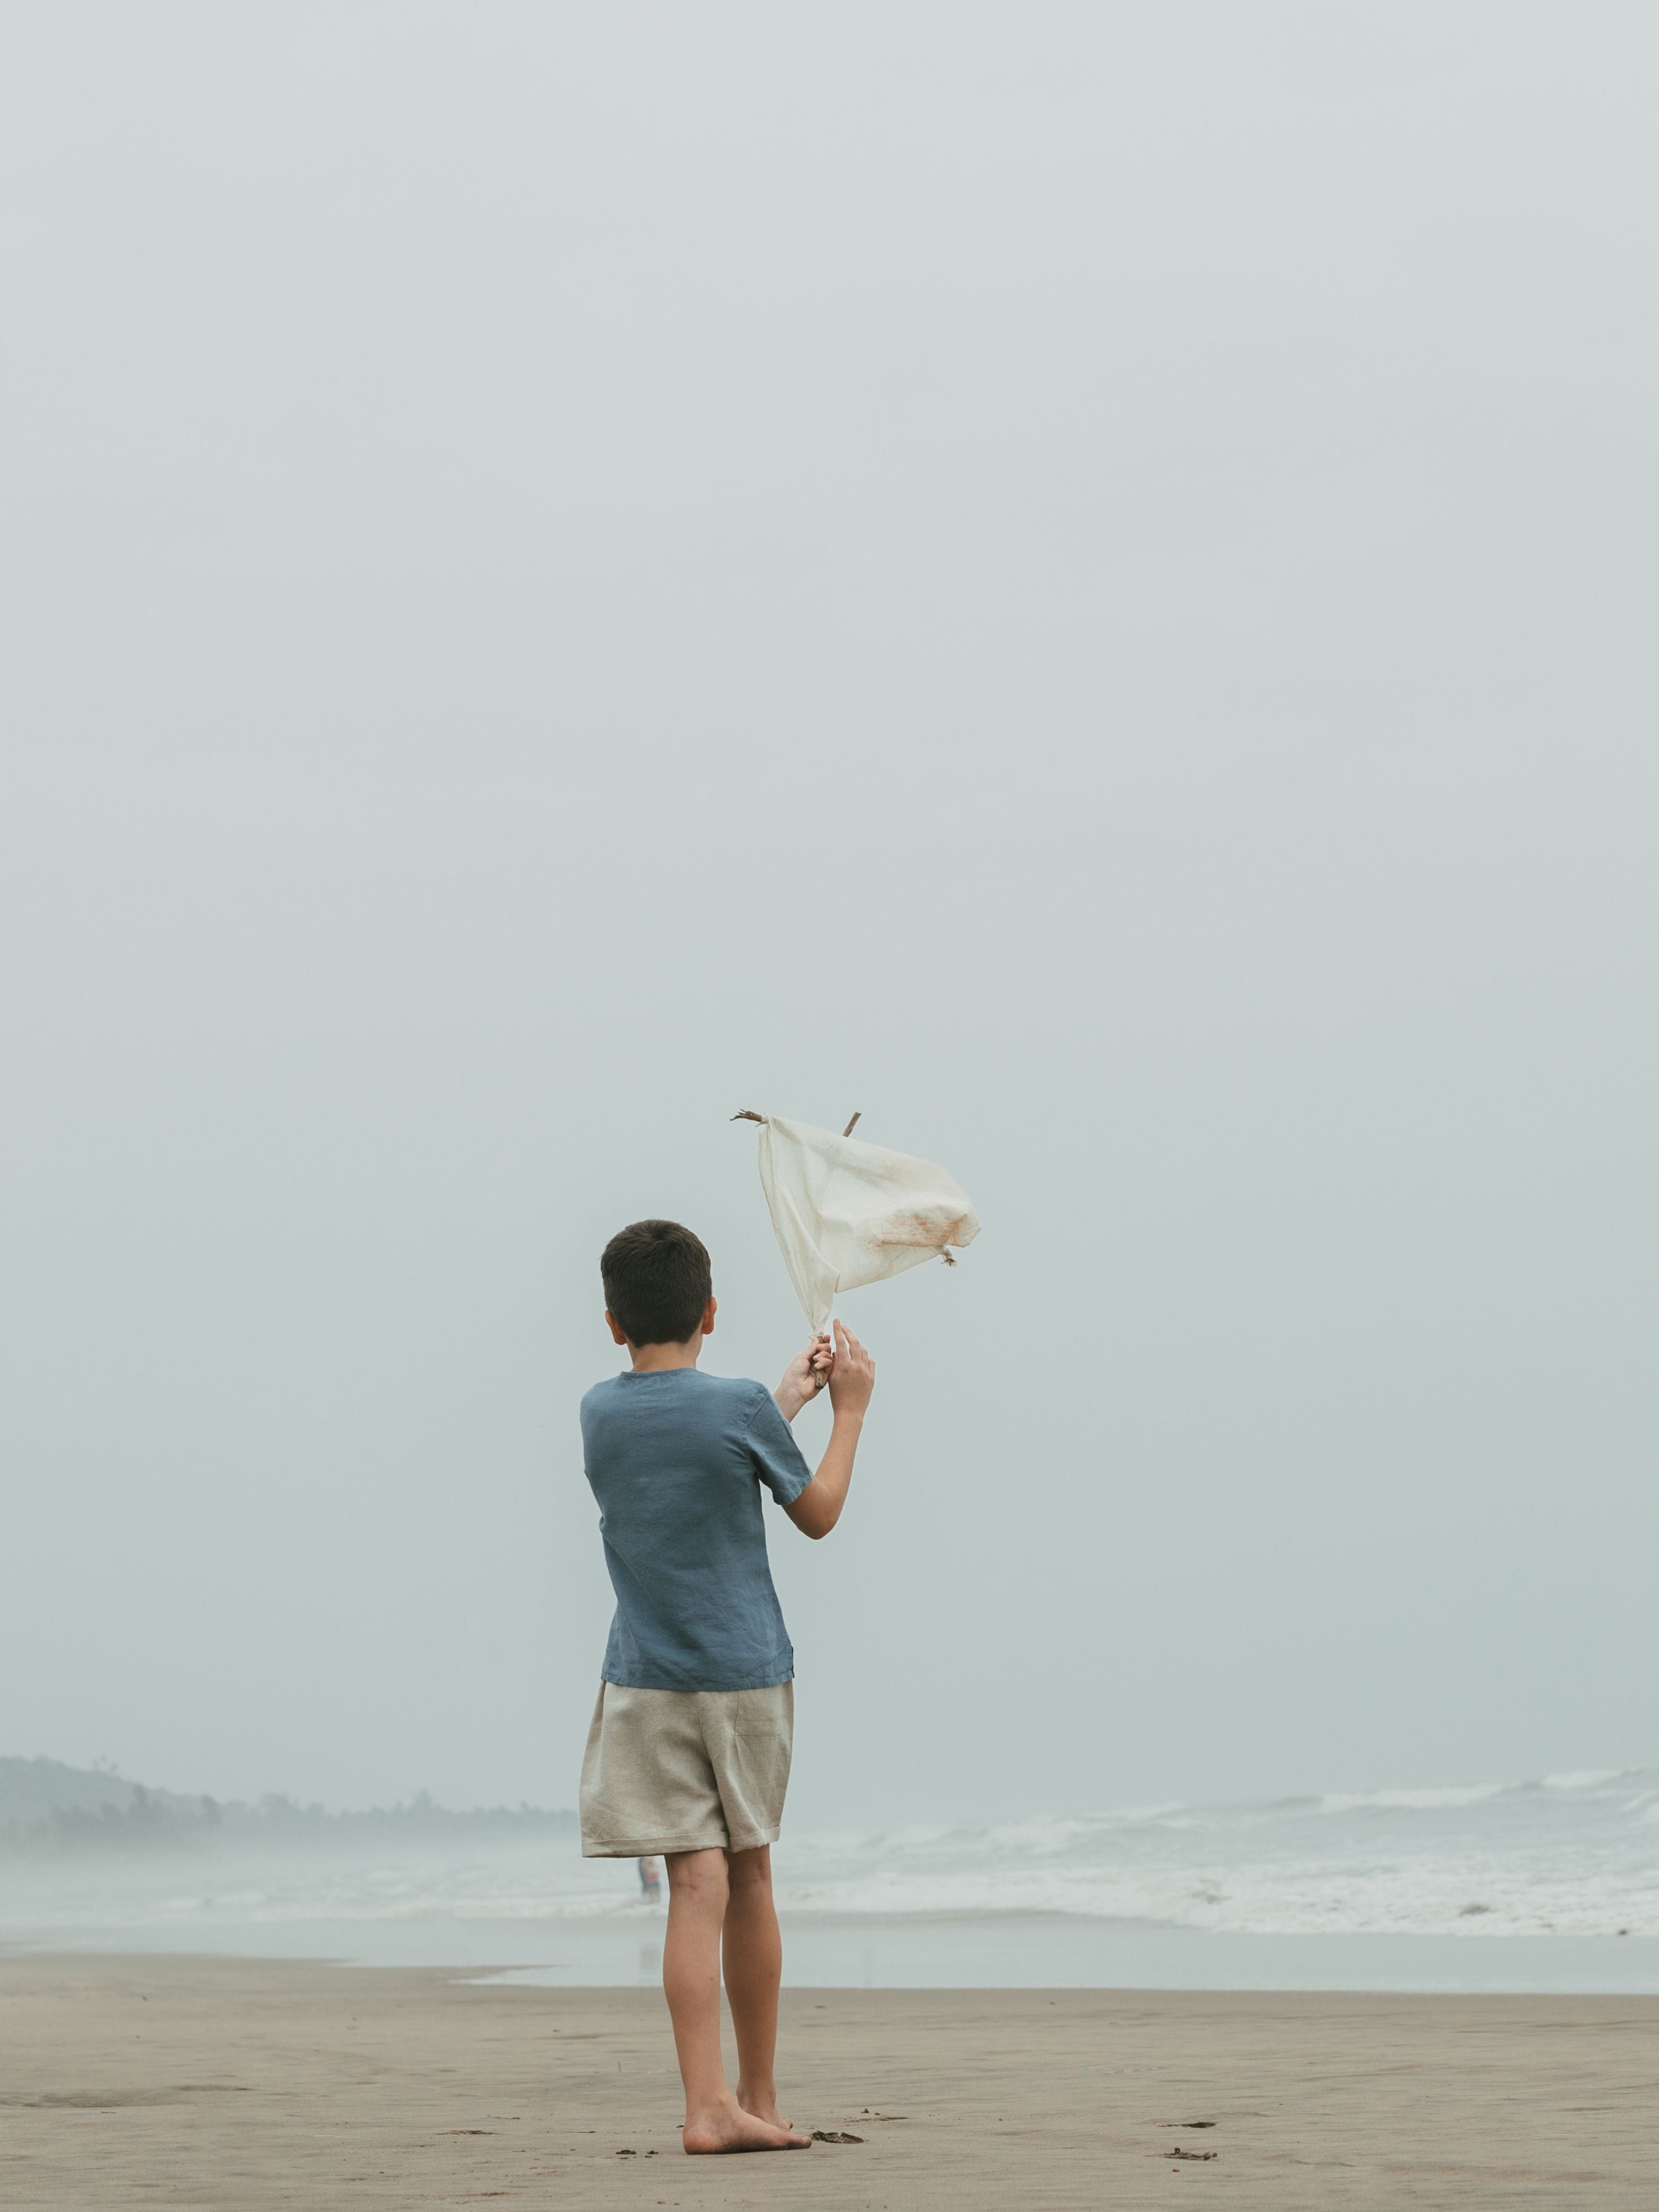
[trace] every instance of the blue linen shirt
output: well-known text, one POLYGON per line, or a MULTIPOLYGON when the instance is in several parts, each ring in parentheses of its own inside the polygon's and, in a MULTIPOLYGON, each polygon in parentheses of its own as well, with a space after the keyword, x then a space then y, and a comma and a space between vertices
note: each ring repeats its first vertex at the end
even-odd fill
POLYGON ((599 1504, 606 1562, 617 1602, 602 1670, 604 1680, 618 1685, 690 1691, 744 1689, 770 1686, 793 1679, 793 1655, 769 1571, 761 1494, 763 1483, 781 1505, 798 1497, 812 1478, 787 1424, 763 1384, 678 1368, 618 1375, 590 1389, 580 1407, 586 1473, 599 1504))

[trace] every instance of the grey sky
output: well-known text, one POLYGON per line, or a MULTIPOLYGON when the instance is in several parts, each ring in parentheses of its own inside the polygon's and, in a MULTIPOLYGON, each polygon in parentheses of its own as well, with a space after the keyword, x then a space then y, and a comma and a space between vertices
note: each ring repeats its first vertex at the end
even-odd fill
POLYGON ((802 1334, 735 1108, 774 1108, 937 1158, 970 1191, 986 1230, 955 1276, 928 1267, 846 1301, 882 1376, 847 1522, 823 1547, 773 1528, 800 1674, 797 1811, 815 1823, 1089 1808, 1135 1799, 1504 1777, 1651 1759, 1655 1172, 1655 17, 1641 6, 1433 5, 90 5, 12 6, 0 84, 5 285, 3 956, 7 1601, 0 1610, 0 1748, 95 1757, 179 1789, 569 1802, 610 1604, 574 1426, 579 1391, 613 1363, 598 1316, 597 1250, 623 1220, 668 1212, 708 1238, 724 1307, 712 1364, 773 1378, 802 1334))

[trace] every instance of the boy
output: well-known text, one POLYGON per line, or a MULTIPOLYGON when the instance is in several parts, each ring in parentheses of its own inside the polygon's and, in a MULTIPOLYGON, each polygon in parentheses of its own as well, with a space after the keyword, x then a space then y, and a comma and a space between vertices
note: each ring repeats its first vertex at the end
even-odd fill
POLYGON ((872 1358, 842 1325, 796 1357, 774 1394, 757 1382, 702 1375, 696 1364, 717 1315, 708 1252, 694 1233, 673 1222, 649 1219, 619 1231, 601 1258, 606 1322, 632 1367, 588 1391, 580 1406, 586 1473, 599 1504, 606 1560, 617 1601, 583 1765, 580 1802, 583 1856, 664 1856, 671 1890, 663 1978, 686 2095, 683 2145, 689 2154, 810 2148, 776 2110, 774 2065, 781 1947, 770 1886, 769 1846, 778 1835, 792 1749, 793 1656, 769 1571, 760 1491, 763 1483, 804 1534, 822 1539, 840 1518, 875 1374, 872 1358), (826 1385, 835 1413, 830 1440, 815 1474, 809 1471, 787 1424, 826 1385), (720 2047, 721 1959, 739 2060, 736 2093, 727 2082, 720 2047))

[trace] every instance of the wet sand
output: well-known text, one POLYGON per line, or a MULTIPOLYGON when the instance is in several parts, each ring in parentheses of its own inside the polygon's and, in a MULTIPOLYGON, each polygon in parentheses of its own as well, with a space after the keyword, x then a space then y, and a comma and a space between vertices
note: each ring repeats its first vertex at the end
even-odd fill
POLYGON ((1187 2201, 1264 2208, 1647 2206, 1659 2202, 1659 1999, 1635 1997, 1431 1996, 1049 1990, 788 1990, 785 1998, 780 2087, 798 2124, 865 2138, 782 2156, 688 2160, 678 2150, 678 2083, 661 1999, 654 1991, 470 1985, 445 1972, 206 1958, 14 1954, 0 1959, 0 2203, 91 2212, 107 2207, 414 2207, 516 2202, 552 2207, 775 2208, 1131 2208, 1187 2201))

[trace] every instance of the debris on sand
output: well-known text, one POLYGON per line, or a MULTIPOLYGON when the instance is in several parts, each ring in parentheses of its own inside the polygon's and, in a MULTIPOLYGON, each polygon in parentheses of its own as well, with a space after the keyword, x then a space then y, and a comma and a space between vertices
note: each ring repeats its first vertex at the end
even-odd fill
POLYGON ((862 2137, 848 2132, 829 2130, 812 2130, 811 2141, 833 2144, 861 2144, 866 2140, 862 2137))
POLYGON ((1201 2162, 1218 2159, 1218 2152, 1212 2150, 1199 2152, 1188 2150, 1179 2147, 1174 2147, 1164 2154, 1169 2159, 1201 2162))

